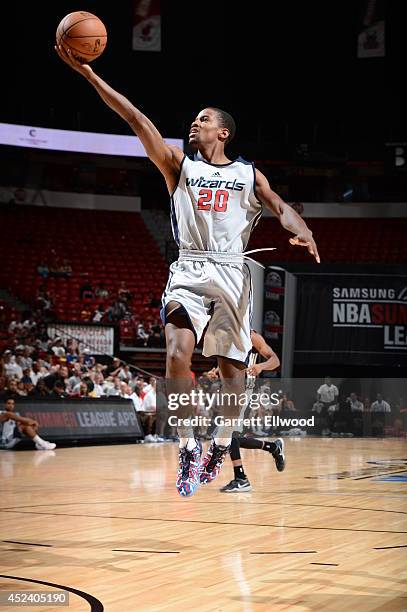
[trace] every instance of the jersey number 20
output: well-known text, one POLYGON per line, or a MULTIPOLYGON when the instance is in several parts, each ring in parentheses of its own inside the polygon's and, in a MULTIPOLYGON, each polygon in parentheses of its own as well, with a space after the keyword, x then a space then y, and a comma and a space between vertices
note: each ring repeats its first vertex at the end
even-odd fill
POLYGON ((226 212, 229 195, 229 192, 225 190, 216 190, 213 200, 213 192, 211 189, 201 189, 199 192, 199 196, 201 196, 198 200, 198 210, 205 211, 210 211, 213 202, 213 210, 217 212, 226 212))

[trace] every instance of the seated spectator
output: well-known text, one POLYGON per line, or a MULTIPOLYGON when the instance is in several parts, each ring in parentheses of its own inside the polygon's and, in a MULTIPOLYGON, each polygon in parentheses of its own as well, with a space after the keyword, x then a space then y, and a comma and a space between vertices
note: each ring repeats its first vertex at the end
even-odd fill
POLYGON ((81 321, 87 322, 91 322, 92 312, 89 307, 84 304, 84 305, 81 311, 80 316, 81 321))
POLYGON ((43 378, 44 383, 51 392, 54 388, 56 382, 60 382, 64 384, 64 388, 66 388, 66 384, 68 376, 68 368, 65 366, 57 366, 53 372, 43 378))
POLYGON ((12 354, 11 350, 5 350, 3 357, 3 363, 5 376, 9 378, 15 377, 19 379, 23 376, 22 368, 16 361, 16 357, 12 354))
POLYGON ((92 322, 97 323, 102 322, 103 318, 105 314, 105 311, 103 307, 104 306, 98 305, 92 316, 92 322))
POLYGON ((114 357, 112 362, 113 363, 108 366, 107 365, 106 372, 107 376, 116 376, 118 372, 119 372, 122 365, 122 363, 120 359, 116 357, 114 357))
POLYGON ((127 287, 125 282, 123 281, 122 281, 119 288, 118 293, 118 299, 122 302, 126 303, 130 302, 132 298, 132 294, 131 293, 127 287))
POLYGON ((109 297, 109 292, 104 283, 99 283, 95 290, 95 294, 96 298, 101 300, 104 301, 109 297))
POLYGON ((159 348, 163 346, 163 340, 160 329, 158 330, 154 325, 151 329, 151 332, 147 340, 147 347, 152 348, 159 348))
POLYGON ((40 262, 37 267, 37 271, 40 276, 45 280, 48 278, 49 274, 49 269, 47 264, 42 262, 40 262))
POLYGON ((137 327, 136 334, 136 343, 139 345, 145 346, 148 339, 148 334, 145 330, 143 323, 139 323, 137 327))
POLYGON ((57 381, 55 384, 53 389, 50 395, 50 398, 57 399, 64 399, 68 397, 70 397, 69 396, 65 389, 65 385, 62 381, 57 381))
POLYGON ((88 282, 83 284, 80 288, 80 297, 81 301, 85 302, 85 301, 89 302, 94 300, 94 292, 92 287, 90 283, 88 282))
POLYGON ((50 345, 50 349, 54 354, 55 356, 60 357, 65 357, 65 349, 63 345, 63 341, 61 337, 60 336, 56 336, 50 345))
POLYGON ((6 402, 4 411, 0 411, 1 441, 2 447, 9 450, 13 449, 25 436, 31 439, 34 443, 37 450, 54 450, 57 444, 46 441, 38 435, 38 422, 32 419, 20 416, 18 412, 15 412, 15 399, 9 398, 6 402))
POLYGON ((18 388, 18 381, 15 379, 9 379, 7 385, 7 387, 4 393, 4 398, 5 400, 10 399, 18 399, 22 396, 21 395, 18 388))
POLYGON ((283 415, 288 412, 292 412, 296 411, 296 409, 294 403, 290 398, 289 400, 289 394, 287 393, 283 393, 282 396, 279 401, 279 407, 280 415, 283 415))
POLYGON ((391 412, 391 408, 389 403, 384 400, 383 400, 382 396, 379 392, 377 395, 376 401, 372 403, 370 408, 371 412, 380 413, 389 413, 391 412))
POLYGON ((357 397, 356 393, 351 393, 347 401, 349 405, 351 412, 362 412, 364 411, 364 407, 362 403, 357 397))
POLYGON ((391 412, 391 408, 389 403, 387 401, 383 400, 382 396, 379 392, 377 395, 376 401, 372 403, 370 408, 371 412, 371 421, 372 435, 377 436, 383 436, 386 423, 386 415, 391 412))
POLYGON ((44 381, 44 378, 41 378, 37 383, 35 388, 34 395, 37 398, 46 399, 44 398, 49 398, 51 391, 51 389, 47 387, 47 386, 44 381))
POLYGON ((88 348, 84 348, 82 352, 83 358, 83 363, 87 368, 91 368, 95 366, 96 360, 95 362, 95 358, 92 354, 91 350, 88 348))
POLYGON ((72 272, 73 272, 71 263, 70 262, 68 259, 64 259, 63 262, 62 267, 61 265, 60 270, 61 274, 65 276, 65 278, 68 278, 72 276, 72 272))

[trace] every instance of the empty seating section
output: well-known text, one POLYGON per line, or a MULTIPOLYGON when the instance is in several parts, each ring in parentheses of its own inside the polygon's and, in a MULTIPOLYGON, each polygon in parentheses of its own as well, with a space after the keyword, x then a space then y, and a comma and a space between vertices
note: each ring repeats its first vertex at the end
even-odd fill
POLYGON ((53 294, 57 318, 79 320, 83 304, 80 295, 80 287, 87 282, 94 287, 100 283, 104 283, 110 294, 105 303, 110 303, 116 299, 120 281, 125 281, 133 296, 131 306, 134 313, 145 320, 157 319, 160 309, 147 306, 152 297, 160 299, 167 277, 168 269, 158 248, 138 213, 33 207, 29 206, 0 211, 0 223, 2 230, 2 238, 0 246, 0 285, 8 289, 28 304, 32 304, 39 287, 44 282, 37 272, 38 263, 44 262, 50 267, 55 260, 69 259, 73 272, 70 279, 48 277, 46 284, 47 291, 53 294))
MULTIPOLYGON (((378 218, 306 218, 307 224, 313 233, 323 263, 402 263, 407 261, 407 218, 382 219, 378 218)), ((288 240, 290 236, 281 226, 278 220, 270 217, 264 217, 254 231, 249 244, 249 249, 265 247, 276 247, 277 249, 271 256, 275 262, 294 261, 303 262, 310 261, 310 256, 304 248, 290 246, 288 240)), ((267 263, 270 259, 270 254, 266 253, 255 254, 256 259, 267 263)))
MULTIPOLYGON (((7 288, 27 304, 32 304, 43 281, 37 271, 38 264, 43 261, 50 266, 57 259, 61 262, 67 258, 74 270, 70 279, 49 277, 46 284, 47 290, 53 294, 56 313, 59 319, 79 320, 83 304, 80 295, 80 287, 87 282, 93 286, 104 283, 109 292, 109 303, 115 300, 120 281, 125 281, 133 296, 131 306, 134 314, 147 321, 159 318, 159 309, 148 306, 152 298, 159 300, 167 280, 168 267, 159 249, 160 237, 155 241, 139 213, 52 208, 26 206, 0 210, 2 237, 0 245, 0 286, 7 288)), ((323 263, 347 262, 364 263, 402 263, 407 261, 407 219, 382 219, 308 218, 307 222, 314 233, 323 263)), ((265 217, 254 231, 249 245, 250 249, 274 246, 278 248, 273 254, 261 253, 254 256, 262 262, 311 261, 306 249, 291 246, 288 241, 290 234, 284 230, 276 219, 265 217)), ((150 221, 150 231, 154 234, 154 223, 150 221)), ((160 212, 157 216, 168 219, 165 213, 160 212)), ((159 234, 165 234, 162 227, 159 234)))

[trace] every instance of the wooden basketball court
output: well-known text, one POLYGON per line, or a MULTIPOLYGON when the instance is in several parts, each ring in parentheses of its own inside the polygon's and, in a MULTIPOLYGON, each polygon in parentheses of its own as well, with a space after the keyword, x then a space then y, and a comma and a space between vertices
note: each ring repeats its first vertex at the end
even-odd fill
MULTIPOLYGON (((213 611, 347 610, 352 611, 407 611, 407 507, 406 503, 407 450, 404 440, 340 439, 286 439, 287 469, 279 474, 270 455, 261 451, 242 451, 246 471, 254 489, 251 493, 219 494, 218 488, 233 478, 231 463, 225 465, 218 481, 200 489, 192 499, 179 498, 174 486, 177 457, 177 444, 119 445, 58 449, 54 452, 22 451, 0 453, 1 487, 1 589, 50 591, 62 588, 71 589, 69 611, 102 610, 117 612, 176 610, 213 611)), ((32 610, 59 610, 51 605, 32 610)), ((0 607, 12 611, 16 606, 0 607)))

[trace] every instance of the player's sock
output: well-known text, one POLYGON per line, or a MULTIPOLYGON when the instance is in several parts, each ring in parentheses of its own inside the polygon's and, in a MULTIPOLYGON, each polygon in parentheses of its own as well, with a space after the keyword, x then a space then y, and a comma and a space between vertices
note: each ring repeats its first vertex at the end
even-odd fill
POLYGON ((188 438, 187 445, 186 444, 188 452, 189 451, 191 451, 197 446, 197 442, 195 438, 188 438))
POLYGON ((240 447, 240 448, 253 449, 263 449, 263 441, 253 438, 239 437, 238 439, 240 447))
POLYGON ((47 442, 43 439, 37 434, 33 437, 33 440, 36 444, 43 445, 47 442))
POLYGON ((187 450, 193 450, 197 444, 195 438, 193 437, 181 437, 179 443, 179 447, 182 448, 187 447, 187 450))
POLYGON ((231 438, 220 438, 216 437, 215 439, 214 437, 214 441, 217 446, 222 446, 226 447, 230 445, 231 441, 231 438))
POLYGON ((234 466, 234 478, 237 479, 241 479, 243 480, 247 478, 246 476, 242 465, 238 466, 234 466))
POLYGON ((233 427, 219 426, 214 438, 214 441, 217 446, 222 446, 227 447, 231 444, 232 435, 234 430, 233 427))

